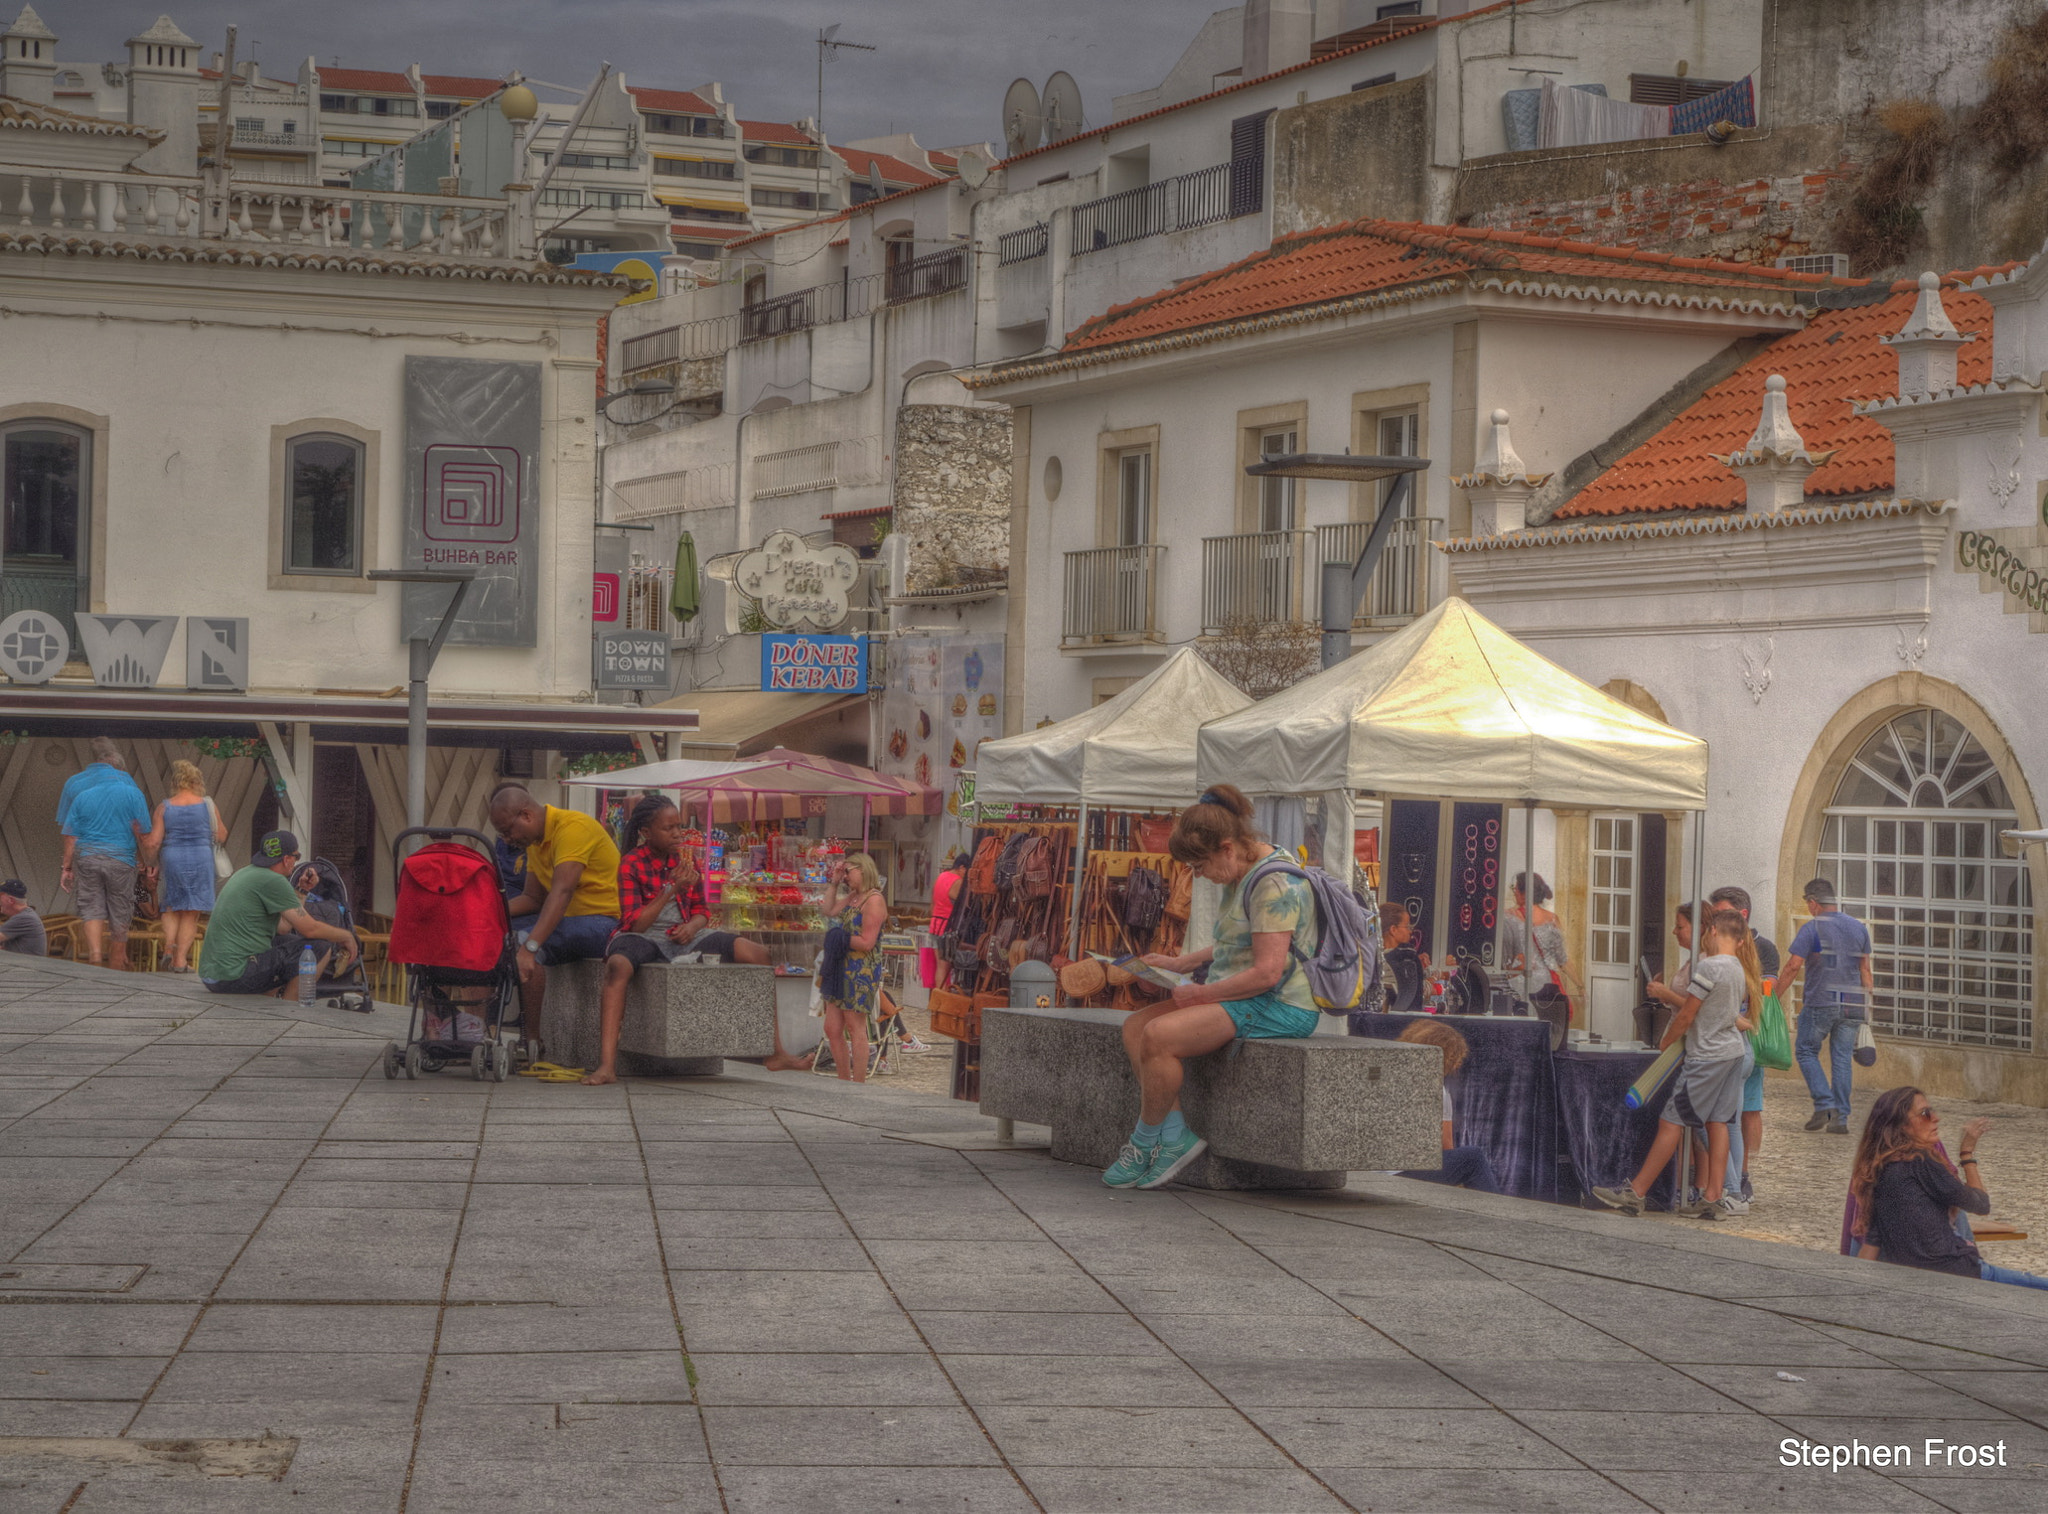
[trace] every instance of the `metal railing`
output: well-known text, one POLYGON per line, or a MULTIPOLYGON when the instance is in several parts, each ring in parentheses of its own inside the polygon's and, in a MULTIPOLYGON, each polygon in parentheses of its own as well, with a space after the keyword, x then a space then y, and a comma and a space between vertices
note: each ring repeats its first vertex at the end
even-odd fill
POLYGON ((673 565, 636 564, 629 569, 625 589, 622 621, 624 629, 652 632, 671 632, 677 627, 669 612, 674 578, 673 565))
POLYGON ((680 327, 670 327, 636 337, 626 338, 621 343, 621 371, 628 375, 650 368, 678 363, 681 359, 680 327))
POLYGON ((1152 641, 1162 637, 1157 610, 1158 584, 1166 546, 1159 544, 1100 548, 1066 553, 1062 639, 1063 646, 1152 641))
POLYGON ((873 311, 881 283, 880 275, 865 275, 768 298, 746 306, 740 311, 741 342, 763 340, 867 315, 873 311))
POLYGON ((729 462, 705 465, 619 482, 610 486, 611 492, 620 503, 617 518, 625 520, 643 520, 679 512, 729 507, 734 504, 733 465, 729 462))
POLYGON ((498 259, 511 257, 509 209, 506 200, 305 186, 211 176, 138 175, 0 163, 0 224, 55 230, 80 230, 253 243, 344 247, 498 259))
POLYGON ((682 359, 722 356, 741 341, 742 319, 740 314, 734 313, 683 323, 677 329, 677 358, 682 359))
POLYGON ((881 482, 881 437, 871 435, 845 438, 814 445, 759 454, 751 460, 749 471, 749 496, 756 500, 881 482))
POLYGON ((1040 222, 1020 230, 1002 234, 998 239, 998 266, 1007 266, 1043 256, 1049 251, 1050 228, 1047 223, 1040 222))
MULTIPOLYGON (((1429 544, 1442 538, 1443 522, 1438 518, 1408 517, 1393 524, 1369 585, 1361 600, 1353 625, 1362 627, 1412 619, 1428 608, 1429 544)), ((1354 562, 1373 526, 1367 521, 1319 527, 1320 549, 1316 562, 1354 562)), ((1313 576, 1311 617, 1320 617, 1319 567, 1313 576)))
POLYGON ((1077 256, 1163 233, 1216 223, 1232 217, 1231 164, 1226 162, 1079 204, 1072 212, 1071 253, 1077 256))
POLYGON ((1216 635, 1235 624, 1301 621, 1311 618, 1315 601, 1309 547, 1315 534, 1304 529, 1238 534, 1206 538, 1202 542, 1202 635, 1216 635))
POLYGON ((967 247, 950 247, 896 265, 886 270, 887 302, 893 305, 950 293, 965 287, 967 279, 967 247))
POLYGON ((316 135, 291 132, 277 132, 236 129, 232 137, 232 146, 251 147, 285 147, 296 148, 311 152, 321 151, 321 139, 316 135))

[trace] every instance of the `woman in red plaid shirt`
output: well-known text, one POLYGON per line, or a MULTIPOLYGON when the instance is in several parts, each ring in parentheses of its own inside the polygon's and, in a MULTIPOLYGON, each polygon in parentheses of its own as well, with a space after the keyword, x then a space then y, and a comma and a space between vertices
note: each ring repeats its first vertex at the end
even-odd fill
MULTIPOLYGON (((727 964, 770 965, 770 956, 762 945, 729 932, 711 929, 702 880, 694 862, 682 846, 683 818, 673 801, 662 795, 647 795, 634 805, 620 839, 621 858, 618 875, 621 926, 608 944, 601 1001, 600 1063, 582 1082, 595 1085, 616 1082, 616 1053, 628 985, 639 968, 693 953, 727 964)), ((796 1070, 808 1064, 782 1052, 778 1033, 776 1055, 762 1064, 770 1070, 796 1070)))

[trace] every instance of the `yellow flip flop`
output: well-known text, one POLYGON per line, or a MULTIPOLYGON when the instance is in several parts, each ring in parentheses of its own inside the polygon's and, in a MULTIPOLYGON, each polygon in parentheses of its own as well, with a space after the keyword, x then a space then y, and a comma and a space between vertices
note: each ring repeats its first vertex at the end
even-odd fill
POLYGON ((541 1081, 558 1082, 579 1082, 586 1075, 586 1068, 568 1068, 544 1061, 539 1061, 520 1071, 518 1075, 536 1078, 541 1081))

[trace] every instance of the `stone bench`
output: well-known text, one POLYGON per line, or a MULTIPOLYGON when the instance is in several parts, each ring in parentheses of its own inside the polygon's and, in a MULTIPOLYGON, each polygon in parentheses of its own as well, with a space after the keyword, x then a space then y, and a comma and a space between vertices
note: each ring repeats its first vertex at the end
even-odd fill
MULTIPOLYGON (((1311 1038, 1241 1041, 1188 1062, 1180 1106, 1189 1125, 1210 1141, 1210 1150, 1175 1180, 1208 1189, 1341 1188, 1350 1170, 1435 1169, 1441 1164, 1441 1054, 1435 1046, 1319 1035, 1311 1038)), ((1120 1036, 1126 1014, 1109 1008, 985 1008, 982 1018, 980 1110, 985 1116, 1051 1126, 1053 1158, 1098 1167, 1110 1166, 1137 1119, 1139 1090, 1120 1036)))
MULTIPOLYGON (((773 968, 768 966, 680 963, 640 967, 629 983, 620 1036, 618 1068, 622 1074, 642 1076, 711 1076, 721 1072, 723 1058, 769 1057, 774 1051, 777 992, 773 968)), ((561 1065, 595 1067, 599 1059, 601 997, 604 962, 584 960, 549 968, 542 1018, 547 1059, 561 1065)))

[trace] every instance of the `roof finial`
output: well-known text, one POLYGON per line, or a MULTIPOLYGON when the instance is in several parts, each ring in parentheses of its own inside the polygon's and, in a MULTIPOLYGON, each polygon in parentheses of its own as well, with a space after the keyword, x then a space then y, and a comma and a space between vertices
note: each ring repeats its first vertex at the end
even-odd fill
POLYGON ((1503 409, 1495 409, 1491 415, 1491 431, 1487 449, 1476 462, 1474 475, 1484 475, 1501 482, 1523 482, 1529 477, 1525 466, 1513 447, 1509 432, 1509 413, 1503 409))
POLYGON ((1709 454, 1738 474, 1744 483, 1746 508, 1776 511, 1804 503, 1806 477, 1831 459, 1835 451, 1811 453, 1790 418, 1786 379, 1780 374, 1767 376, 1760 420, 1743 450, 1727 455, 1709 454))
POLYGON ((1531 474, 1515 450, 1509 435, 1509 413, 1502 408, 1491 411, 1491 431, 1486 449, 1477 460, 1473 472, 1452 478, 1453 484, 1464 491, 1471 508, 1471 527, 1474 537, 1509 533, 1526 528, 1529 499, 1551 478, 1548 474, 1531 474))
POLYGON ((1782 375, 1774 374, 1767 377, 1760 421, 1744 449, 1751 454, 1773 453, 1782 458, 1806 455, 1804 441, 1792 422, 1786 397, 1787 381, 1782 375))
POLYGON ((1917 300, 1903 329, 1881 340, 1893 349, 1899 368, 1899 396, 1938 394, 1957 385, 1958 348, 1975 337, 1958 331, 1944 308, 1939 275, 1930 271, 1919 276, 1917 300))
POLYGON ((1947 314, 1940 292, 1940 276, 1934 272, 1926 271, 1919 276, 1917 301, 1906 324, 1896 335, 1896 339, 1913 339, 1931 337, 1958 338, 1958 330, 1947 314))

